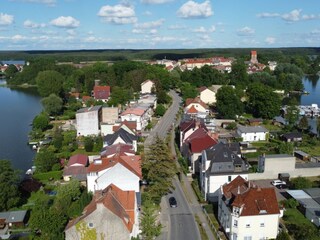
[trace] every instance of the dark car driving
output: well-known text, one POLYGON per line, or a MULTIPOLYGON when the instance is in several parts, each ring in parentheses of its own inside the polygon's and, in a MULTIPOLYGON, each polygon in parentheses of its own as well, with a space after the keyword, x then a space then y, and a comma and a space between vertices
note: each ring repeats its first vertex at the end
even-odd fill
POLYGON ((169 200, 170 207, 174 207, 173 208, 177 207, 177 202, 175 198, 174 197, 170 197, 169 200))

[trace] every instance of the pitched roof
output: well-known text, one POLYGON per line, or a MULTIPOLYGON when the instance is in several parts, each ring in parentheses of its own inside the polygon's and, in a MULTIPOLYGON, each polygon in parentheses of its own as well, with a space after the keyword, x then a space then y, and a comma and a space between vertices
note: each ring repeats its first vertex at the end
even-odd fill
POLYGON ((86 166, 88 163, 88 156, 84 154, 77 154, 72 156, 71 156, 68 162, 67 166, 78 165, 86 166))
MULTIPOLYGON (((74 220, 69 222, 66 228, 67 229, 75 225, 83 219, 84 219, 96 210, 98 204, 102 204, 106 208, 121 219, 122 219, 123 223, 127 228, 129 232, 132 232, 133 226, 135 222, 135 202, 136 200, 134 191, 123 191, 112 183, 108 187, 103 190, 97 191, 96 192, 92 200, 85 208, 83 212, 83 215, 78 218, 74 220)), ((101 224, 107 224, 106 222, 101 224)))
POLYGON ((198 104, 199 104, 206 109, 208 109, 208 106, 198 97, 197 97, 193 99, 191 98, 187 98, 185 102, 187 103, 185 105, 186 107, 193 103, 198 104))
POLYGON ((301 138, 303 137, 303 134, 298 132, 292 132, 290 133, 286 133, 281 136, 286 139, 301 138))
POLYGON ((240 175, 228 184, 225 184, 222 188, 224 197, 229 201, 228 205, 241 208, 240 216, 249 216, 267 214, 279 214, 280 212, 274 188, 261 188, 256 186, 250 185, 250 183, 244 180, 240 175))
POLYGON ((202 87, 198 88, 198 90, 200 93, 208 88, 205 86, 200 86, 202 87))
POLYGON ((129 133, 122 128, 120 128, 120 129, 112 134, 107 134, 104 138, 104 140, 109 146, 113 144, 118 137, 120 137, 125 143, 129 143, 132 144, 134 140, 137 140, 137 136, 134 135, 129 133))
POLYGON ((103 107, 100 105, 96 105, 98 106, 93 106, 85 108, 82 108, 77 111, 77 113, 81 113, 90 112, 98 111, 103 107))
POLYGON ((238 125, 237 129, 242 133, 249 133, 264 132, 269 132, 265 127, 261 126, 244 126, 238 125))
POLYGON ((238 152, 236 151, 232 151, 232 147, 234 147, 230 144, 226 144, 219 142, 221 143, 216 144, 213 146, 205 150, 207 156, 207 160, 210 161, 210 165, 208 170, 210 175, 211 174, 232 173, 236 171, 236 165, 240 166, 240 169, 237 169, 238 172, 246 172, 248 171, 248 167, 245 161, 238 156, 238 152))
POLYGON ((140 108, 130 108, 126 109, 123 113, 122 111, 121 116, 125 116, 126 115, 131 114, 139 116, 142 116, 145 112, 145 110, 140 108))
POLYGON ((130 144, 125 144, 119 143, 117 144, 116 144, 104 147, 101 151, 101 157, 103 157, 117 154, 117 155, 121 156, 129 154, 130 155, 134 155, 135 153, 135 152, 132 145, 130 144))
POLYGON ((97 99, 108 99, 110 96, 110 86, 94 86, 93 92, 94 94, 94 98, 97 99))
POLYGON ((140 84, 143 85, 149 82, 153 83, 154 85, 154 82, 148 79, 146 80, 140 84))
POLYGON ((76 179, 80 181, 85 181, 87 178, 87 167, 80 165, 82 166, 69 166, 71 167, 66 166, 63 171, 63 176, 71 176, 71 177, 76 179))
POLYGON ((0 219, 5 219, 5 223, 16 223, 23 222, 25 218, 27 211, 25 210, 21 210, 19 211, 1 212, 0 213, 0 219))
POLYGON ((194 106, 190 106, 192 107, 188 109, 187 113, 190 114, 194 114, 198 113, 198 111, 194 106))
POLYGON ((199 153, 206 149, 215 145, 216 143, 217 145, 217 141, 216 141, 208 135, 205 135, 205 136, 192 139, 190 142, 190 149, 192 153, 199 153))
POLYGON ((207 132, 207 128, 206 127, 203 119, 188 119, 186 120, 181 122, 179 126, 181 132, 185 132, 191 129, 192 128, 196 128, 198 126, 200 128, 202 128, 206 130, 207 132))
POLYGON ((113 131, 116 131, 120 129, 123 125, 127 126, 130 130, 135 131, 137 126, 137 122, 135 121, 130 121, 124 120, 126 121, 121 122, 121 124, 117 126, 113 126, 113 131))

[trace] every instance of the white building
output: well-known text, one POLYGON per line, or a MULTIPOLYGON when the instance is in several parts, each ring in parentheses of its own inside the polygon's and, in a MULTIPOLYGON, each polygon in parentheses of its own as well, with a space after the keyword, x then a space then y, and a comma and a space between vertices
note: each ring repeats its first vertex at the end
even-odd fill
POLYGON ((77 111, 76 116, 76 120, 77 136, 81 136, 100 135, 101 110, 102 106, 95 106, 87 108, 83 108, 77 111))
POLYGON ((136 123, 136 130, 139 131, 140 131, 146 127, 151 116, 150 115, 147 110, 148 109, 136 108, 129 108, 120 114, 121 122, 127 121, 130 122, 135 121, 136 123))
POLYGON ((109 158, 96 159, 93 163, 90 164, 87 170, 87 188, 88 192, 94 192, 98 190, 102 190, 112 183, 116 185, 123 190, 133 190, 136 192, 140 192, 140 181, 142 177, 140 162, 141 162, 141 157, 136 155, 134 156, 116 156, 109 158))
POLYGON ((242 138, 244 142, 249 142, 262 141, 267 140, 267 139, 269 132, 267 129, 261 126, 244 126, 238 125, 237 132, 238 136, 242 138))
POLYGON ((219 191, 218 214, 218 218, 220 223, 230 240, 238 240, 243 239, 250 240, 273 239, 277 238, 278 231, 279 219, 281 216, 281 212, 279 208, 274 188, 262 188, 254 186, 238 175, 234 180, 229 183, 222 186, 219 191))
POLYGON ((141 94, 148 94, 152 93, 153 88, 155 88, 155 84, 154 82, 150 80, 147 80, 141 83, 141 94))
POLYGON ((200 95, 199 96, 201 101, 202 101, 206 104, 211 104, 216 103, 216 93, 209 89, 210 88, 205 87, 201 87, 200 89, 199 87, 199 91, 200 95))
POLYGON ((218 200, 220 186, 230 182, 234 179, 239 175, 248 180, 248 170, 249 166, 243 159, 239 157, 240 153, 240 149, 239 144, 227 144, 219 143, 211 147, 206 150, 202 151, 201 161, 200 166, 200 180, 201 190, 204 196, 205 200, 217 202, 218 200))

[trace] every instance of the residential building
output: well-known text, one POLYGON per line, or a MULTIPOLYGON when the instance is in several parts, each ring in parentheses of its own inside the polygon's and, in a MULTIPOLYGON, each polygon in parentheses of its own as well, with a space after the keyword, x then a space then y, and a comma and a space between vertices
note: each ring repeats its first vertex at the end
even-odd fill
POLYGON ((239 175, 244 178, 248 180, 248 172, 249 166, 247 162, 241 158, 240 146, 238 143, 230 144, 225 144, 221 142, 203 151, 202 152, 200 166, 200 180, 201 190, 204 196, 205 200, 216 202, 218 201, 219 191, 220 186, 230 182, 234 179, 239 175))
POLYGON ((200 100, 206 104, 212 104, 216 103, 216 93, 214 92, 208 88, 204 86, 198 89, 199 93, 200 100))
POLYGON ((85 136, 96 135, 94 136, 100 135, 100 124, 102 117, 102 111, 101 113, 102 106, 98 105, 100 106, 95 106, 79 109, 76 114, 76 120, 77 136, 85 136))
POLYGON ((179 126, 180 134, 180 148, 181 148, 186 139, 196 130, 199 128, 205 128, 206 130, 206 127, 202 119, 201 120, 193 119, 186 119, 182 121, 179 126))
POLYGON ((28 221, 27 212, 26 210, 20 210, 20 211, 0 212, 0 239, 13 239, 11 235, 12 231, 12 229, 17 228, 23 228, 27 222, 28 221))
POLYGON ((148 80, 145 81, 141 83, 141 94, 150 94, 152 93, 154 88, 155 88, 155 83, 152 81, 148 79, 148 80))
POLYGON ((95 80, 95 85, 93 89, 93 93, 92 96, 93 96, 95 100, 100 101, 107 102, 109 100, 110 94, 111 93, 110 86, 100 86, 99 84, 100 80, 95 80))
POLYGON ((261 188, 254 185, 244 179, 238 175, 235 179, 228 183, 221 186, 219 193, 218 212, 218 216, 219 222, 230 240, 237 240, 244 239, 248 240, 275 239, 278 233, 279 220, 281 216, 281 212, 279 208, 274 187, 270 188, 261 188))
POLYGON ((281 135, 281 139, 286 142, 301 142, 302 140, 303 134, 299 132, 292 132, 290 133, 286 133, 281 135))
POLYGON ((209 132, 204 128, 199 128, 193 132, 185 141, 183 144, 182 151, 183 156, 187 158, 188 159, 191 170, 192 173, 195 174, 199 173, 199 158, 201 155, 202 151, 217 144, 217 141, 213 139, 209 132))
POLYGON ((238 136, 242 138, 244 142, 248 142, 263 141, 267 140, 269 132, 265 127, 261 126, 246 126, 238 125, 237 130, 237 132, 238 136))
POLYGON ((96 192, 91 202, 85 208, 81 216, 69 222, 65 230, 65 240, 84 239, 86 232, 92 230, 94 239, 100 240, 107 239, 127 240, 137 236, 139 232, 139 206, 137 200, 137 194, 133 191, 126 191, 113 184, 112 184, 102 190, 96 192))
POLYGON ((68 162, 67 167, 66 165, 63 171, 63 177, 64 181, 69 181, 72 179, 76 179, 84 183, 86 182, 86 172, 89 161, 88 160, 88 156, 83 154, 78 154, 71 156, 68 162))
POLYGON ((100 156, 103 158, 108 158, 112 157, 116 155, 121 156, 134 156, 135 154, 134 147, 130 144, 117 143, 110 146, 107 146, 103 147, 100 153, 100 156))
POLYGON ((121 118, 121 122, 127 121, 130 122, 135 121, 136 123, 136 130, 139 131, 140 131, 146 127, 151 116, 147 113, 147 109, 137 108, 129 108, 122 112, 120 116, 121 118))
POLYGON ((118 121, 119 121, 119 108, 117 107, 102 107, 102 122, 105 123, 114 123, 118 121))
POLYGON ((98 190, 102 190, 110 184, 114 184, 118 186, 124 190, 132 190, 136 192, 140 192, 140 180, 142 179, 141 164, 141 157, 137 155, 131 156, 120 155, 115 155, 109 158, 105 158, 95 159, 89 166, 87 170, 87 188, 88 192, 94 192, 98 190))
POLYGON ((194 108, 197 112, 197 117, 202 118, 204 118, 208 116, 210 112, 209 107, 198 97, 194 98, 195 99, 190 98, 186 99, 184 111, 186 115, 187 114, 189 109, 192 108, 194 108))
POLYGON ((134 151, 137 151, 137 136, 132 134, 128 132, 122 128, 120 128, 120 129, 112 134, 109 134, 104 137, 103 138, 103 146, 109 146, 114 145, 120 143, 125 144, 129 144, 133 146, 134 151))

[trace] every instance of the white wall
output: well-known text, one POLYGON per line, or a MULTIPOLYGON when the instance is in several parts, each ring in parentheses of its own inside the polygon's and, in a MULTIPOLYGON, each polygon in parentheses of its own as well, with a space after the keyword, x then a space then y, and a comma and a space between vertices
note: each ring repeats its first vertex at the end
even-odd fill
POLYGON ((127 121, 136 121, 137 125, 136 130, 138 130, 138 131, 142 130, 143 127, 142 124, 143 126, 142 122, 142 118, 143 117, 132 114, 127 114, 125 115, 121 115, 121 120, 122 122, 127 121))
POLYGON ((100 134, 99 123, 99 118, 98 111, 88 111, 90 112, 78 113, 76 114, 77 132, 77 136, 81 136, 98 135, 100 134))
POLYGON ((238 132, 240 136, 240 133, 242 138, 243 138, 243 141, 248 142, 262 141, 266 140, 266 134, 265 132, 249 133, 242 133, 238 132))
POLYGON ((200 93, 200 97, 201 101, 202 101, 207 104, 211 104, 216 103, 216 97, 214 92, 209 89, 206 89, 200 93))
POLYGON ((142 94, 151 93, 152 88, 154 85, 155 84, 151 81, 147 81, 147 82, 141 85, 141 92, 142 94))
MULTIPOLYGON (((95 181, 98 177, 102 175, 107 171, 109 170, 107 169, 104 170, 96 173, 94 172, 92 172, 87 174, 87 191, 90 192, 94 193, 95 191, 95 181)), ((94 164, 96 163, 91 163, 94 164)))

